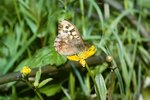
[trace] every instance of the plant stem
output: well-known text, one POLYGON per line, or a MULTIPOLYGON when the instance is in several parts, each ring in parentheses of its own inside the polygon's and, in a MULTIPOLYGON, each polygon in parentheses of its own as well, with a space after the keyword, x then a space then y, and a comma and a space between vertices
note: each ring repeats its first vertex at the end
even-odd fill
POLYGON ((99 91, 98 86, 91 71, 90 70, 90 69, 87 63, 86 62, 85 66, 88 72, 91 77, 94 84, 95 84, 96 92, 97 90, 99 100, 100 100, 100 95, 99 91))
POLYGON ((40 100, 44 100, 40 93, 39 92, 36 88, 34 88, 33 84, 32 84, 26 79, 21 79, 25 82, 26 82, 27 85, 33 90, 34 90, 35 94, 36 93, 40 100))

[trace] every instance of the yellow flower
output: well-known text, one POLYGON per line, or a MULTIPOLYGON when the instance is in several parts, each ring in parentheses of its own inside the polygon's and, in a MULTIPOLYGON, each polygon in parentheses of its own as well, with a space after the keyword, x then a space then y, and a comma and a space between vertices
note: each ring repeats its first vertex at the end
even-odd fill
POLYGON ((26 76, 30 74, 31 73, 31 69, 27 66, 25 66, 20 70, 22 71, 20 71, 22 75, 26 76))
POLYGON ((67 56, 68 59, 74 61, 79 61, 80 65, 81 64, 84 68, 86 63, 85 59, 86 59, 94 54, 95 54, 96 50, 95 46, 92 45, 90 48, 84 51, 80 52, 80 53, 75 55, 67 56))

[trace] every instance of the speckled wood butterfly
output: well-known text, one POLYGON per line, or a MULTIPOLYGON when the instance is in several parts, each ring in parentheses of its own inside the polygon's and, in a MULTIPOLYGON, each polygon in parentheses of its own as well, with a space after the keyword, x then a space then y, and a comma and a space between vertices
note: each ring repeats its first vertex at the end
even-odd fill
POLYGON ((84 44, 83 40, 78 30, 75 26, 76 25, 74 25, 69 22, 65 20, 63 20, 59 23, 58 28, 58 33, 59 33, 55 40, 54 44, 56 51, 62 55, 68 56, 71 55, 78 54, 80 52, 85 50, 86 48, 84 44))

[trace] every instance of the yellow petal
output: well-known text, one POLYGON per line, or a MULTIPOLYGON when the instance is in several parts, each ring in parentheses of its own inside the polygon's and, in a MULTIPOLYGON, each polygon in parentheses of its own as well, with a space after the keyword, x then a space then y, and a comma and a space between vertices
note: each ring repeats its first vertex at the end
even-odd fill
POLYGON ((95 54, 96 50, 95 46, 92 45, 90 48, 84 51, 83 51, 76 55, 68 56, 66 57, 70 60, 75 61, 79 61, 80 65, 81 64, 84 68, 86 63, 85 59, 86 59, 94 54, 95 54))
POLYGON ((85 67, 86 61, 84 59, 80 59, 79 63, 84 67, 85 67))
POLYGON ((80 59, 77 55, 73 55, 71 56, 67 56, 68 59, 74 61, 79 61, 80 59))
POLYGON ((96 50, 95 46, 92 45, 85 53, 85 58, 83 59, 85 59, 95 54, 96 50))

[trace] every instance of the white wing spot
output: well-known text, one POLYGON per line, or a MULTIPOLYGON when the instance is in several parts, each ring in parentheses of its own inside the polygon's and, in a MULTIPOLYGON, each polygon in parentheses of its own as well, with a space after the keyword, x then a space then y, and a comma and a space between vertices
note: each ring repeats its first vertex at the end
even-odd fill
POLYGON ((76 32, 72 32, 72 35, 77 35, 77 33, 76 32))

